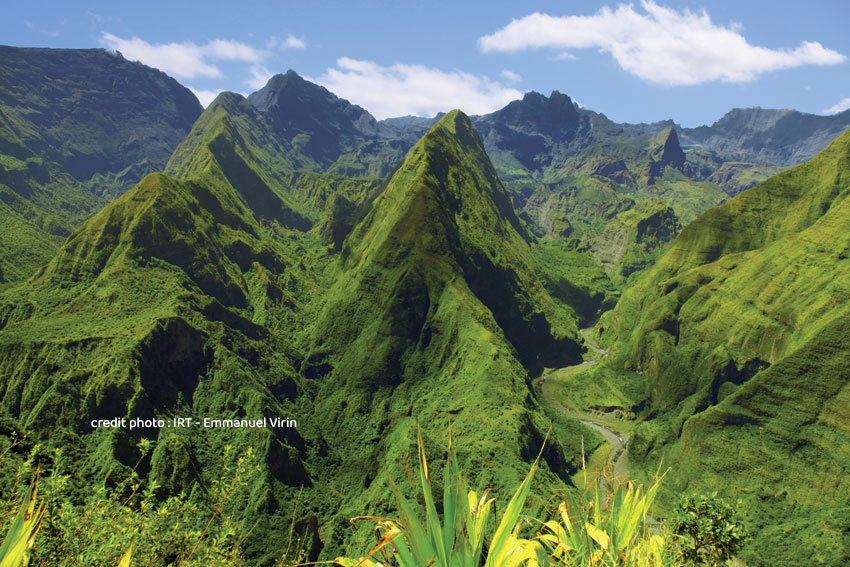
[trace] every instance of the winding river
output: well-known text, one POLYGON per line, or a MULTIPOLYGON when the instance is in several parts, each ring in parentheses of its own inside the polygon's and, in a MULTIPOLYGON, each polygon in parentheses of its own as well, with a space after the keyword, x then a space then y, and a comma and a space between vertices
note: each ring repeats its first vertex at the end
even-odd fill
POLYGON ((581 329, 581 333, 587 345, 598 354, 596 358, 584 361, 580 364, 546 371, 537 379, 536 384, 542 396, 544 403, 554 410, 572 419, 576 419, 588 427, 601 433, 612 448, 609 455, 608 476, 611 480, 628 481, 628 454, 627 449, 628 435, 610 428, 607 424, 590 415, 577 412, 565 407, 560 401, 552 380, 565 373, 571 374, 577 371, 591 367, 607 357, 608 352, 600 348, 589 339, 589 332, 593 326, 581 329))

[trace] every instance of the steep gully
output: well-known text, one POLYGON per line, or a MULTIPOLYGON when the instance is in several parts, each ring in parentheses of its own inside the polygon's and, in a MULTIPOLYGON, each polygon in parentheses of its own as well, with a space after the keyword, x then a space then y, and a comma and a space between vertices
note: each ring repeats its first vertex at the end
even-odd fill
POLYGON ((590 340, 589 333, 596 321, 587 327, 580 330, 585 342, 598 356, 575 365, 556 369, 546 369, 535 382, 535 388, 542 396, 543 402, 553 410, 558 412, 569 418, 578 420, 585 425, 601 433, 611 447, 608 463, 606 467, 609 481, 617 480, 622 481, 628 480, 628 454, 627 449, 628 435, 610 428, 607 424, 591 415, 576 412, 564 406, 560 401, 554 386, 559 377, 566 376, 591 367, 607 357, 608 352, 600 348, 590 340))

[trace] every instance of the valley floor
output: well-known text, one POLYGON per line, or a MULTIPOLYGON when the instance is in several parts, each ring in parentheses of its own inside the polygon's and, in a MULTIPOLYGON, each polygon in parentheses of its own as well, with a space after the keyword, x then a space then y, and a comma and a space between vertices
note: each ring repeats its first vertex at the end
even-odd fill
POLYGON ((606 488, 608 483, 615 481, 624 482, 628 480, 629 462, 627 446, 629 435, 615 425, 608 419, 567 408, 558 394, 558 384, 565 378, 595 365, 607 357, 608 352, 600 348, 589 339, 589 332, 593 325, 580 330, 587 346, 598 356, 584 361, 579 364, 556 369, 546 369, 541 376, 535 383, 535 389, 539 392, 544 405, 548 410, 556 412, 570 419, 577 420, 586 426, 602 434, 607 442, 607 459, 602 467, 602 471, 607 479, 606 488))

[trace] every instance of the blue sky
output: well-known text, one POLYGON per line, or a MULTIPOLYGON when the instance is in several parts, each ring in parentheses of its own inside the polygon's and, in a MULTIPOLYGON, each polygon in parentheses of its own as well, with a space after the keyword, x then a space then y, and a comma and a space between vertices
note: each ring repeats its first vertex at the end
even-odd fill
POLYGON ((5 6, 0 29, 0 43, 18 46, 79 48, 106 47, 163 70, 194 90, 205 104, 221 89, 247 94, 260 88, 271 74, 292 69, 381 117, 409 114, 428 115, 458 107, 471 114, 490 112, 532 89, 547 95, 555 89, 616 121, 647 122, 671 118, 688 127, 712 123, 733 107, 791 108, 824 115, 850 106, 850 4, 846 0, 797 2, 751 0, 719 1, 636 1, 632 3, 579 1, 477 2, 410 2, 379 0, 360 2, 280 2, 243 0, 228 3, 112 2, 20 2, 5 6))

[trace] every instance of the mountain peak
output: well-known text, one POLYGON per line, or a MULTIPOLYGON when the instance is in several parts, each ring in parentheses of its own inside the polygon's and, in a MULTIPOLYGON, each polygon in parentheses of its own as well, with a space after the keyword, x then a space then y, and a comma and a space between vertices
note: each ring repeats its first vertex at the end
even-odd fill
MULTIPOLYGON (((359 376, 372 387, 400 380, 403 373, 398 361, 418 353, 432 352, 430 341, 442 341, 450 333, 430 336, 431 320, 441 320, 451 312, 471 310, 469 321, 487 321, 515 347, 517 359, 530 366, 578 357, 567 319, 559 332, 558 316, 535 273, 535 262, 523 237, 524 230, 468 116, 457 109, 443 116, 411 149, 361 223, 353 229, 343 244, 341 257, 346 276, 339 280, 338 302, 330 303, 317 327, 317 337, 338 336, 339 313, 352 313, 363 319, 349 329, 382 329, 381 334, 367 341, 373 354, 361 366, 346 373, 359 376), (382 324, 370 324, 371 313, 356 305, 382 305, 382 324)), ((341 337, 346 346, 362 340, 366 333, 341 337)))
POLYGON ((465 113, 458 109, 455 109, 442 116, 426 135, 427 136, 435 130, 444 129, 451 133, 464 148, 474 150, 478 149, 484 151, 477 132, 472 124, 471 120, 465 113))
POLYGON ((281 73, 276 74, 271 77, 260 92, 268 89, 274 91, 284 89, 290 87, 296 87, 309 83, 291 68, 285 74, 281 73))
POLYGON ((654 141, 658 142, 660 147, 656 152, 660 152, 660 160, 666 164, 684 164, 686 157, 681 147, 675 128, 669 126, 654 136, 654 141))
POLYGON ((372 115, 362 108, 336 96, 325 88, 302 78, 292 69, 285 74, 278 74, 272 77, 263 88, 247 97, 248 102, 269 118, 277 131, 289 141, 301 134, 305 140, 303 152, 320 164, 329 165, 342 154, 355 148, 367 140, 377 138, 378 124, 372 115))
POLYGON ((570 97, 554 90, 549 97, 533 91, 525 93, 523 100, 510 102, 507 106, 491 115, 501 121, 509 125, 522 130, 532 130, 542 132, 554 137, 562 138, 564 133, 574 131, 579 125, 580 117, 574 106, 570 97))

